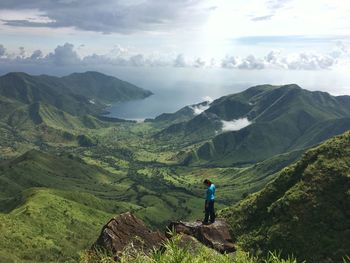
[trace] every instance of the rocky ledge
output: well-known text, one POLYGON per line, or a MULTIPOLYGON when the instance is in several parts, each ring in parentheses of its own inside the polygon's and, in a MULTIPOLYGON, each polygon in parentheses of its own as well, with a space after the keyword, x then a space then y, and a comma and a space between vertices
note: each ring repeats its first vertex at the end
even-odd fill
POLYGON ((101 248, 111 252, 115 255, 117 255, 125 249, 126 247, 132 243, 135 248, 144 250, 146 252, 151 250, 154 248, 160 248, 162 244, 166 239, 165 235, 157 231, 152 231, 146 226, 144 222, 136 217, 132 214, 128 212, 115 217, 110 220, 103 228, 100 235, 97 240, 93 246, 93 248, 101 248))
POLYGON ((230 253, 236 251, 233 241, 229 232, 229 228, 226 222, 222 220, 217 220, 215 223, 207 225, 203 225, 201 221, 191 222, 173 222, 169 225, 169 229, 173 230, 175 233, 180 234, 191 236, 195 238, 200 242, 205 245, 222 253, 230 253))
POLYGON ((168 239, 172 238, 172 234, 169 234, 169 229, 174 233, 182 235, 181 245, 191 247, 197 245, 192 240, 196 240, 205 245, 222 253, 230 253, 235 251, 235 246, 230 235, 228 226, 225 221, 219 219, 215 223, 208 225, 203 225, 200 221, 194 222, 184 222, 180 221, 171 223, 164 234, 159 231, 153 231, 145 225, 145 223, 130 213, 125 213, 111 219, 103 228, 99 237, 92 248, 101 248, 111 252, 116 256, 132 243, 134 248, 141 249, 146 252, 155 248, 158 249, 163 247, 164 242, 168 237, 168 239))

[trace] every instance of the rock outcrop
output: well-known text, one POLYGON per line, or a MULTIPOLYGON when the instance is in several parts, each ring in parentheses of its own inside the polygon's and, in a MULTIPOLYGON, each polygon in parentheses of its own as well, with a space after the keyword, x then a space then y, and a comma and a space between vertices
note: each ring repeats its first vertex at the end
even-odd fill
POLYGON ((146 252, 156 247, 160 248, 166 238, 165 235, 157 231, 152 231, 145 225, 143 221, 135 217, 135 216, 128 212, 115 217, 108 222, 103 228, 99 237, 93 246, 93 248, 102 248, 113 253, 115 255, 117 255, 125 249, 128 245, 133 244, 134 248, 138 249, 142 249, 146 252))
MULTIPOLYGON (((137 218, 132 214, 128 212, 115 217, 108 222, 103 228, 99 237, 92 248, 102 248, 112 253, 117 256, 128 246, 132 243, 133 248, 142 250, 147 253, 154 248, 164 249, 164 241, 173 238, 172 234, 168 230, 166 234, 163 234, 158 231, 153 231, 145 225, 143 221, 137 218)), ((227 253, 234 252, 235 248, 229 232, 229 228, 225 221, 218 220, 214 223, 209 225, 204 225, 199 221, 190 223, 180 221, 171 223, 168 228, 172 230, 177 234, 181 234, 179 246, 195 251, 203 244, 222 253, 227 253)))
POLYGON ((218 251, 222 253, 230 253, 236 251, 235 246, 229 232, 229 228, 225 221, 221 220, 217 220, 215 223, 208 225, 203 225, 200 221, 189 223, 191 222, 173 222, 169 225, 169 229, 174 230, 175 233, 182 234, 194 237, 200 242, 209 247, 218 251))

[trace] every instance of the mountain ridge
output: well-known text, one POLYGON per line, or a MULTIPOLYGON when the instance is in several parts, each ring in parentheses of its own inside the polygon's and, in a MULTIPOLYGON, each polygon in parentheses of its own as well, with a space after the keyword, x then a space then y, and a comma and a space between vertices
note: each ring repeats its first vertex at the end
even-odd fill
MULTIPOLYGON (((224 97, 215 101, 203 114, 209 112, 218 116, 210 118, 217 123, 224 118, 246 118, 251 121, 248 126, 237 130, 224 132, 216 136, 212 130, 212 135, 206 138, 210 140, 198 148, 196 156, 199 160, 211 162, 219 162, 222 166, 225 162, 229 165, 244 162, 250 163, 260 161, 273 155, 314 145, 335 135, 341 134, 350 128, 348 120, 350 112, 343 102, 349 99, 345 97, 338 98, 323 92, 313 92, 302 89, 295 84, 275 87, 267 86, 267 90, 257 86, 240 93, 224 97), (312 134, 313 127, 319 127, 319 138, 314 137, 312 144, 295 145, 296 140, 307 141, 312 134), (236 110, 237 105, 243 102, 245 106, 240 111, 236 110), (334 132, 329 128, 334 123, 334 132), (233 109, 227 105, 233 105, 233 109)), ((181 125, 188 127, 193 120, 181 125)))
POLYGON ((0 77, 0 96, 6 97, 24 104, 30 104, 34 102, 44 102, 74 115, 95 114, 101 114, 105 108, 107 103, 120 102, 135 99, 142 99, 153 94, 149 91, 139 88, 134 85, 111 76, 96 72, 74 73, 64 77, 57 77, 46 75, 33 76, 22 72, 11 72, 0 77))
POLYGON ((280 171, 277 178, 260 191, 248 197, 235 206, 224 210, 223 214, 230 222, 233 235, 245 249, 262 256, 264 251, 281 251, 283 256, 294 254, 300 259, 310 262, 341 262, 346 256, 350 254, 349 235, 350 218, 349 214, 350 196, 349 198, 350 184, 349 170, 350 164, 350 131, 329 140, 317 147, 306 152, 298 162, 280 171))

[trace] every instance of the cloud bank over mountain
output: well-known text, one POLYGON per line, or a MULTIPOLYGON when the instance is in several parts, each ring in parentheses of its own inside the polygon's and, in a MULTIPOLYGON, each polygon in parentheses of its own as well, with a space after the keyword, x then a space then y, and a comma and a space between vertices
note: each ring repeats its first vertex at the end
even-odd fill
POLYGON ((278 50, 274 50, 263 56, 248 55, 244 57, 240 56, 228 55, 223 58, 213 58, 208 61, 200 57, 190 57, 183 54, 169 54, 147 55, 133 52, 125 48, 118 46, 111 50, 105 54, 98 54, 94 53, 83 56, 79 54, 79 49, 70 43, 59 45, 52 51, 47 54, 38 49, 29 54, 24 47, 20 47, 16 53, 8 52, 6 47, 0 44, 0 63, 4 68, 7 65, 26 65, 31 64, 36 65, 67 66, 106 65, 136 67, 173 67, 216 68, 235 69, 250 70, 275 69, 302 70, 326 70, 331 69, 339 64, 350 63, 350 55, 349 48, 340 41, 331 52, 326 54, 312 53, 300 53, 284 54, 278 50))
POLYGON ((344 1, 320 0, 298 1, 294 0, 252 0, 248 6, 245 0, 224 0, 220 1, 210 0, 166 0, 162 1, 152 0, 107 0, 103 1, 83 0, 2 0, 0 4, 0 27, 1 33, 0 62, 3 69, 10 65, 12 69, 22 65, 62 67, 68 66, 96 66, 103 65, 125 67, 216 68, 246 70, 276 69, 281 70, 329 70, 341 65, 343 70, 347 70, 350 59, 346 54, 350 43, 349 31, 350 19, 350 6, 344 1))

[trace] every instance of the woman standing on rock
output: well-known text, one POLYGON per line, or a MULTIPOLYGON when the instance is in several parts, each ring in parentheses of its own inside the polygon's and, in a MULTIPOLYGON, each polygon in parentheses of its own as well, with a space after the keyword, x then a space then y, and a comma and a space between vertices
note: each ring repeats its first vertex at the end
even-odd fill
POLYGON ((203 221, 203 224, 209 224, 209 217, 210 219, 210 223, 214 223, 215 221, 214 200, 215 202, 215 191, 216 187, 215 186, 210 180, 206 179, 205 179, 203 183, 207 186, 206 196, 205 205, 205 217, 203 221))

